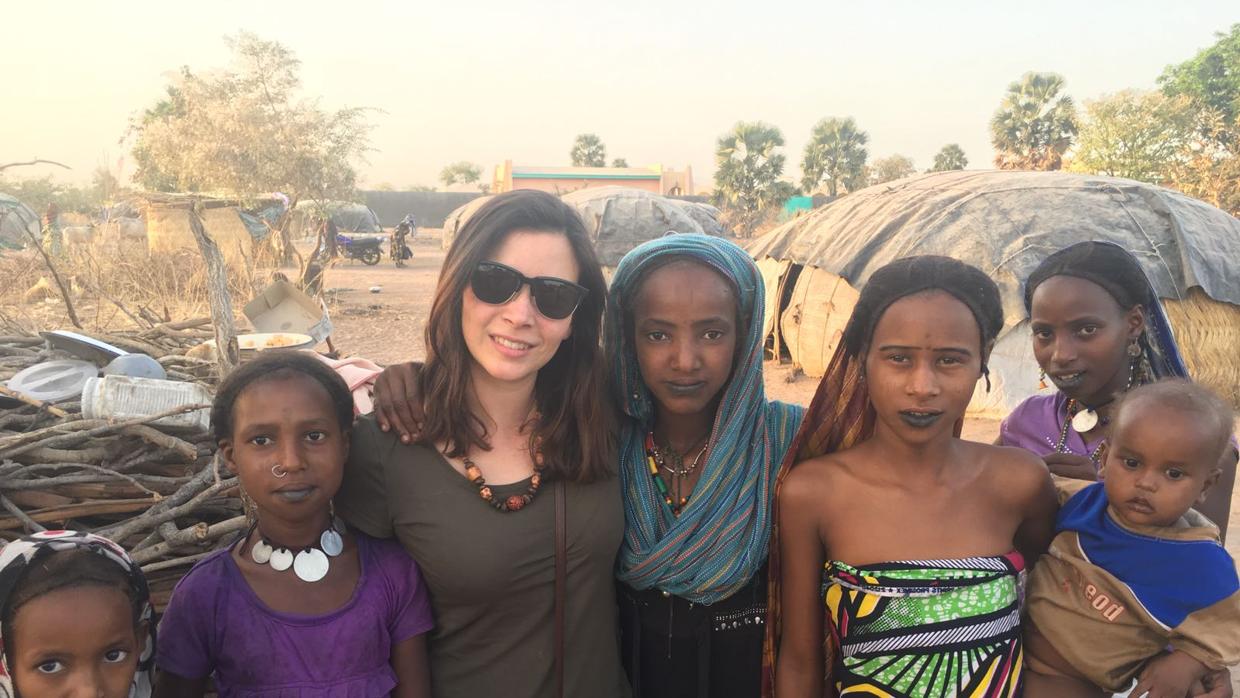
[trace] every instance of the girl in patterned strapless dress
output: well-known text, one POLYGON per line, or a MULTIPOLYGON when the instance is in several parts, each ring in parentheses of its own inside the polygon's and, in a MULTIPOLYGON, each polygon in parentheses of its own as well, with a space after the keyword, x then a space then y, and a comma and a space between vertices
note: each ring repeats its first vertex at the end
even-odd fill
POLYGON ((1051 541, 1056 500, 1045 465, 1025 451, 959 440, 961 420, 1003 322, 996 285, 978 269, 944 257, 911 257, 891 263, 870 276, 789 456, 778 487, 776 544, 772 547, 767 696, 810 698, 838 693, 886 696, 1018 696, 1021 680, 1020 592, 1025 559, 1035 560, 1051 541))

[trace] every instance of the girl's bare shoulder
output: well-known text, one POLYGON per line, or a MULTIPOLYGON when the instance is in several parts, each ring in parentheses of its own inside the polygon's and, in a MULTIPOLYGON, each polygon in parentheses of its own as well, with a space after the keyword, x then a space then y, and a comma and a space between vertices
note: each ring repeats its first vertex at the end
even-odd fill
POLYGON ((968 456, 983 467, 983 480, 999 493, 1009 493, 1019 499, 1032 495, 1042 490, 1049 482, 1050 474, 1045 462, 1027 450, 1017 447, 1000 446, 966 441, 962 443, 970 450, 968 456))
POLYGON ((797 462, 795 466, 786 475, 780 489, 780 502, 792 502, 818 506, 839 496, 847 489, 847 484, 853 480, 850 454, 846 452, 829 454, 797 462))

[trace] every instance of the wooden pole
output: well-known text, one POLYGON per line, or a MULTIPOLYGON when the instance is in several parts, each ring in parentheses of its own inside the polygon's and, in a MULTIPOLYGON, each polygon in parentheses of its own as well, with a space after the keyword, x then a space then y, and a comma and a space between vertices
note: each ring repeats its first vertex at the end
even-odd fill
POLYGON ((240 362, 239 349, 237 340, 226 266, 219 248, 206 231, 196 207, 191 207, 188 212, 189 225, 205 261, 207 268, 207 280, 208 298, 215 331, 217 360, 220 378, 227 376, 240 362))
POLYGON ((62 298, 65 303, 68 316, 73 325, 79 329, 84 329, 76 314, 70 294, 61 277, 47 252, 43 248, 42 243, 28 228, 24 230, 30 238, 35 248, 42 257, 56 284, 62 298))

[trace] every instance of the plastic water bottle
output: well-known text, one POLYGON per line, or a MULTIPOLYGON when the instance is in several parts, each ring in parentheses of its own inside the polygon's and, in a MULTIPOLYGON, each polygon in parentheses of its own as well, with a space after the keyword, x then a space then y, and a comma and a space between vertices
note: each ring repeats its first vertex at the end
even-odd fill
MULTIPOLYGON (((105 419, 124 420, 147 417, 183 406, 212 403, 212 393, 200 384, 186 382, 133 377, 121 375, 107 375, 100 378, 89 378, 83 388, 81 403, 83 417, 90 419, 105 419)), ((151 424, 169 428, 208 430, 210 425, 209 407, 186 413, 161 418, 151 424)))

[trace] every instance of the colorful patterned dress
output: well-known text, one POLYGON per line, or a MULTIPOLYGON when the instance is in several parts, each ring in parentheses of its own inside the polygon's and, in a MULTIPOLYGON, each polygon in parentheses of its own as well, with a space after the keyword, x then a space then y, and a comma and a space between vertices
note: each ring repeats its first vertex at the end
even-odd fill
POLYGON ((858 569, 834 560, 825 566, 823 588, 833 655, 831 678, 841 696, 924 697, 965 696, 983 698, 1018 696, 1023 658, 1019 607, 1025 565, 1019 552, 1002 556, 881 563, 858 569))

